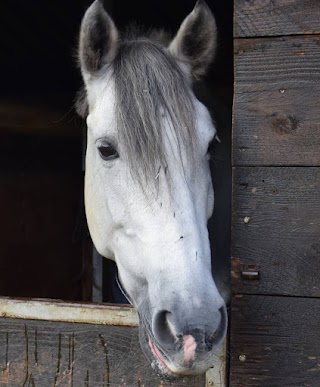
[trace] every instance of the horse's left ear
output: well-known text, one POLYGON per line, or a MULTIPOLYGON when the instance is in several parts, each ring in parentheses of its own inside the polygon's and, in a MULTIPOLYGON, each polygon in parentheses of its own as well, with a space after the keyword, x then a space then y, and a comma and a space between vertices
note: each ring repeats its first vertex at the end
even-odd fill
POLYGON ((104 65, 111 62, 115 57, 118 47, 118 32, 112 19, 104 9, 103 4, 101 0, 95 0, 85 13, 81 24, 79 46, 79 59, 81 68, 83 75, 93 75, 99 71, 104 65))
POLYGON ((196 78, 205 74, 207 70, 214 58, 216 49, 217 41, 216 23, 213 15, 207 4, 203 0, 199 0, 191 13, 186 18, 181 25, 175 37, 169 46, 169 49, 172 54, 179 59, 188 62, 191 67, 192 75, 196 78))

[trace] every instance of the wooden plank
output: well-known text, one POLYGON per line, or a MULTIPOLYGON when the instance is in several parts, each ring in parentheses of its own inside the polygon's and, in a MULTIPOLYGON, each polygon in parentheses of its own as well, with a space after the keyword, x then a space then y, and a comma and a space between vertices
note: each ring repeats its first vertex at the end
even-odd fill
POLYGON ((306 34, 313 34, 320 33, 320 4, 318 0, 309 0, 305 1, 299 0, 278 0, 274 1, 268 0, 237 0, 234 4, 234 37, 241 37, 264 36, 279 35, 306 34))
POLYGON ((283 295, 308 296, 320 297, 320 167, 238 167, 234 169, 233 182, 233 193, 232 274, 233 290, 237 293, 283 295), (259 272, 257 279, 255 271, 259 272))
MULTIPOLYGON (((59 323, 40 321, 5 319, 0 319, 0 356, 2 367, 0 375, 0 385, 31 386, 136 386, 168 386, 172 384, 161 383, 161 382, 140 350, 138 335, 138 328, 84 324, 59 323)), ((204 386, 204 376, 179 381, 172 386, 204 386)))
POLYGON ((217 352, 216 359, 214 366, 209 369, 206 373, 206 377, 205 384, 206 387, 227 387, 227 368, 226 370, 227 362, 227 356, 226 358, 227 350, 227 340, 225 340, 221 347, 217 352))
POLYGON ((74 303, 69 303, 56 300, 41 300, 33 299, 29 300, 5 298, 0 298, 0 317, 40 320, 62 322, 87 323, 95 324, 110 325, 138 327, 138 317, 136 312, 131 306, 109 305, 104 304, 74 303))
POLYGON ((0 298, 0 370, 0 385, 61 386, 71 385, 78 386, 141 386, 149 387, 160 386, 225 387, 226 366, 225 345, 214 354, 215 363, 212 369, 205 375, 178 380, 172 383, 163 383, 153 371, 149 361, 145 357, 140 348, 138 337, 138 318, 134 309, 127 306, 67 303, 49 300, 24 300, 0 298))
POLYGON ((231 330, 231 356, 230 387, 316 387, 320 385, 320 299, 312 299, 285 297, 251 296, 239 296, 234 297, 232 305, 231 330))
POLYGON ((320 35, 311 37, 297 37, 254 39, 241 39, 235 41, 235 85, 234 108, 233 159, 234 165, 320 165, 320 111, 319 107, 320 93, 320 35))

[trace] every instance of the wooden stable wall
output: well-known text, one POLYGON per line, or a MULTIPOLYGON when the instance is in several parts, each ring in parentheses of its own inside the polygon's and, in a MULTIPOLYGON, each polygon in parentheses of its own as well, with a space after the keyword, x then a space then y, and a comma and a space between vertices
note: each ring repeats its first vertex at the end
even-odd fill
POLYGON ((303 1, 299 0, 234 0, 234 51, 235 77, 233 141, 233 190, 232 277, 234 294, 231 315, 231 352, 230 387, 269 386, 285 387, 320 386, 320 2, 316 0, 303 1))

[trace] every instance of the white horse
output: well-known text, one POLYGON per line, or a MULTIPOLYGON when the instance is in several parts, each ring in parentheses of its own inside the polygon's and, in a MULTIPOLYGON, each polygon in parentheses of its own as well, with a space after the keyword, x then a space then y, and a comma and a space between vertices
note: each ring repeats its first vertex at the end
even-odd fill
POLYGON ((140 340, 142 348, 156 370, 165 378, 203 373, 212 365, 214 358, 213 352, 225 337, 227 326, 227 315, 225 303, 218 290, 212 277, 210 247, 207 228, 207 222, 213 211, 214 196, 209 167, 209 145, 217 133, 206 107, 194 96, 193 83, 206 72, 213 59, 216 45, 216 25, 212 13, 204 1, 199 0, 193 11, 186 18, 172 41, 166 41, 163 33, 138 36, 134 31, 122 37, 100 1, 96 0, 86 12, 81 25, 79 52, 79 60, 85 87, 77 105, 78 111, 87 121, 87 139, 85 193, 86 216, 93 241, 100 254, 116 261, 119 272, 119 280, 128 298, 138 311, 140 322, 140 340))

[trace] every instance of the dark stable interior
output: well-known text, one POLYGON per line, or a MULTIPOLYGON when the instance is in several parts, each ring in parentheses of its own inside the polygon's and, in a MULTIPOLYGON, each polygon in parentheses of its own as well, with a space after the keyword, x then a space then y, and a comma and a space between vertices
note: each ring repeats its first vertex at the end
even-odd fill
MULTIPOLYGON (((77 37, 82 16, 91 2, 87 0, 49 1, 12 1, 6 0, 1 3, 0 29, 2 39, 0 105, 0 207, 1 214, 0 235, 0 296, 50 298, 90 302, 92 294, 92 248, 86 224, 83 205, 83 162, 85 130, 83 121, 76 116, 73 106, 74 97, 81 84, 81 77, 76 62, 77 37)), ((214 99, 213 108, 220 138, 222 143, 218 144, 212 162, 212 170, 215 192, 215 211, 209 227, 212 237, 214 272, 220 272, 227 279, 228 265, 220 263, 229 260, 231 173, 230 158, 232 97, 233 93, 232 1, 207 0, 217 20, 219 45, 215 64, 206 80, 214 99)), ((103 2, 120 30, 133 21, 147 28, 163 27, 174 33, 195 4, 194 0, 116 0, 103 2)), ((110 284, 110 265, 104 267, 104 301, 114 302, 110 284)))

